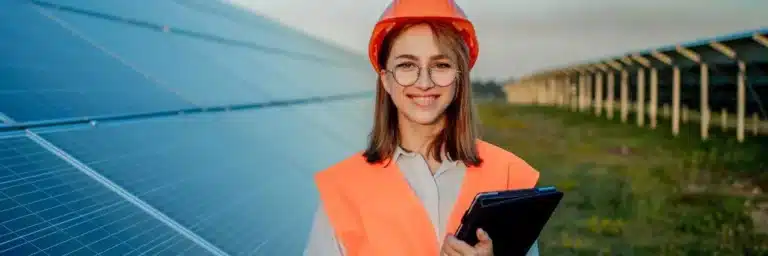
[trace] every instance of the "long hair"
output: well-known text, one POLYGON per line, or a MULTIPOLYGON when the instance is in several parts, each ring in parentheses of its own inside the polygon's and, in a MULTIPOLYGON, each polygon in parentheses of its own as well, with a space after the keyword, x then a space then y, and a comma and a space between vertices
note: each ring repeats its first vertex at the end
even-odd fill
MULTIPOLYGON (((452 160, 462 161, 467 166, 478 165, 482 163, 476 148, 476 139, 478 138, 469 73, 469 48, 463 40, 461 35, 451 24, 432 21, 422 21, 403 25, 393 29, 383 41, 378 61, 381 67, 385 67, 394 41, 402 32, 413 25, 422 24, 428 25, 432 31, 440 51, 453 59, 457 65, 459 72, 456 81, 456 96, 445 111, 446 121, 443 128, 429 145, 428 151, 436 160, 443 161, 443 153, 452 160)), ((368 146, 363 155, 368 163, 377 163, 392 157, 399 142, 398 113, 395 105, 389 95, 383 88, 381 79, 377 79, 376 99, 373 128, 369 136, 368 146)))

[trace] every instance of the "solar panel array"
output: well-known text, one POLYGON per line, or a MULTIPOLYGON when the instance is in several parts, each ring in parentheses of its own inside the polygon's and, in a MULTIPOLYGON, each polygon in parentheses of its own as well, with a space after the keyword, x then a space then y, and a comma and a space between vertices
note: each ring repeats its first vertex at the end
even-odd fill
POLYGON ((153 0, 113 1, 58 0, 54 1, 0 1, 0 96, 0 255, 297 255, 302 253, 318 198, 311 175, 362 148, 370 123, 373 75, 364 57, 302 34, 263 17, 222 2, 202 0, 157 1, 153 0))

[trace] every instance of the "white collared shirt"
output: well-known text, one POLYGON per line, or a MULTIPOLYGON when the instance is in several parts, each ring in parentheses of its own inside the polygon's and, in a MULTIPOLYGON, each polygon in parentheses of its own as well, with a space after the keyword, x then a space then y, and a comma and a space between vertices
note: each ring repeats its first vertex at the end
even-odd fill
POLYGON ((464 177, 466 168, 463 163, 457 161, 447 160, 443 161, 433 175, 430 170, 428 163, 421 154, 405 151, 401 147, 397 147, 393 157, 411 188, 423 204, 429 216, 435 230, 438 241, 442 242, 448 224, 448 220, 458 196, 461 185, 464 177))

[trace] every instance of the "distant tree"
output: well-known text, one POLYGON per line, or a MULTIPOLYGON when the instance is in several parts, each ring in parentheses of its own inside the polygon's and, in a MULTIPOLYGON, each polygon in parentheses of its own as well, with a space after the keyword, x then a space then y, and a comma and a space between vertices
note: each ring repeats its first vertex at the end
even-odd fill
POLYGON ((479 98, 492 100, 495 99, 502 99, 506 96, 502 89, 503 84, 493 80, 476 80, 472 82, 473 94, 474 92, 475 97, 479 98))

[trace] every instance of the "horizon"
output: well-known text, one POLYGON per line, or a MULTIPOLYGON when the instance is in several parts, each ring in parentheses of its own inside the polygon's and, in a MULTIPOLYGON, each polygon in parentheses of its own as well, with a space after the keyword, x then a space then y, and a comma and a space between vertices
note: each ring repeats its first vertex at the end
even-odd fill
MULTIPOLYGON (((538 71, 657 47, 661 47, 768 27, 768 16, 759 10, 768 9, 768 1, 708 1, 707 5, 700 5, 702 0, 681 0, 673 1, 659 0, 639 1, 621 0, 606 2, 599 0, 559 0, 542 1, 526 0, 508 1, 494 0, 480 1, 456 0, 477 27, 481 53, 473 73, 474 78, 503 80, 522 76, 538 71), (515 65, 510 65, 510 60, 514 60, 515 65)), ((347 0, 327 0, 322 2, 305 0, 286 0, 277 2, 266 0, 221 0, 241 7, 307 34, 364 56, 370 30, 390 0, 351 1, 347 0)))

